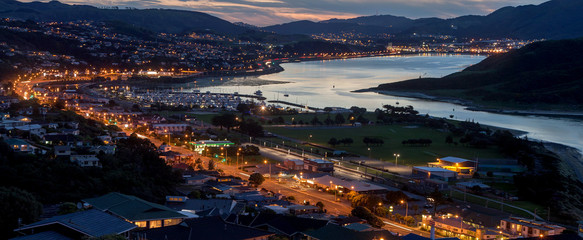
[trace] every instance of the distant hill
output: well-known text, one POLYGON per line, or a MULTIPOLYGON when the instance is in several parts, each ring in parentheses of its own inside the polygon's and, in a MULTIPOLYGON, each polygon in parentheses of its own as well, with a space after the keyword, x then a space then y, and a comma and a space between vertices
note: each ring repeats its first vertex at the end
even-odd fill
POLYGON ((459 37, 512 38, 525 39, 561 39, 583 37, 583 0, 552 0, 538 5, 530 5, 515 7, 505 7, 497 10, 486 16, 477 16, 471 15, 448 19, 432 18, 412 19, 388 15, 367 16, 349 19, 332 19, 315 23, 303 21, 265 27, 266 30, 284 34, 293 33, 309 34, 348 31, 372 33, 410 34, 414 33, 423 34, 434 34, 451 35, 459 37), (374 26, 381 28, 366 28, 374 26))
POLYGON ((502 54, 490 56, 479 63, 467 68, 460 72, 449 75, 442 78, 424 78, 379 85, 375 90, 414 92, 421 92, 433 95, 463 98, 475 100, 479 102, 528 104, 566 104, 582 106, 583 102, 583 56, 583 38, 568 40, 556 40, 532 43, 522 48, 502 54))
POLYGON ((25 20, 29 19, 37 21, 66 21, 85 20, 109 22, 122 22, 136 27, 158 32, 179 33, 193 31, 201 31, 208 30, 225 34, 236 34, 244 32, 249 29, 236 25, 229 22, 205 13, 190 11, 173 10, 163 9, 103 9, 85 5, 70 5, 61 3, 57 1, 52 1, 47 3, 39 2, 24 3, 13 0, 0 0, 0 17, 4 17, 15 18, 25 20))
POLYGON ((370 34, 374 34, 388 31, 386 27, 370 25, 361 25, 356 23, 342 22, 332 22, 328 23, 314 22, 306 20, 302 20, 283 24, 275 25, 262 28, 263 30, 280 34, 310 34, 331 33, 352 32, 356 32, 370 34))

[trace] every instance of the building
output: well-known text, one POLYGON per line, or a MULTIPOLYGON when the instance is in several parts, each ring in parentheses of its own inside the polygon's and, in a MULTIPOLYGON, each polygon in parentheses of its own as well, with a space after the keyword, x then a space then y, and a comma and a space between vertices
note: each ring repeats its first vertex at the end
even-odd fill
POLYGON ((229 141, 221 141, 207 140, 203 140, 201 141, 193 142, 189 143, 194 146, 194 151, 201 153, 202 153, 203 150, 208 147, 225 147, 234 146, 234 143, 233 143, 229 141))
POLYGON ((91 209, 64 215, 60 215, 21 227, 14 230, 21 233, 30 233, 30 235, 14 239, 82 239, 97 238, 109 235, 120 235, 128 237, 131 230, 137 228, 137 226, 110 214, 94 209, 91 209), (59 238, 50 238, 56 236, 59 238))
POLYGON ((424 179, 435 179, 446 182, 453 181, 458 178, 457 177, 457 172, 443 168, 437 167, 426 167, 414 166, 412 169, 412 177, 424 179))
POLYGON ((153 203, 151 203, 136 197, 117 193, 110 193, 99 197, 82 200, 88 204, 99 210, 110 213, 136 225, 141 228, 157 228, 167 226, 172 226, 181 223, 187 216, 179 213, 165 206, 153 203))
POLYGON ((561 226, 551 224, 543 221, 535 221, 535 220, 516 217, 509 217, 511 218, 500 220, 500 230, 508 233, 514 237, 535 237, 555 235, 561 234, 566 228, 561 226))
POLYGON ((446 215, 435 217, 423 215, 422 217, 423 229, 430 230, 433 225, 435 228, 435 232, 443 236, 450 237, 454 237, 458 238, 462 240, 478 240, 482 239, 486 240, 491 239, 499 239, 508 237, 508 235, 502 232, 476 225, 469 222, 464 221, 464 218, 462 217, 446 215))
POLYGON ((579 221, 577 222, 578 224, 578 235, 581 237, 583 237, 583 221, 579 221))
POLYGON ((289 170, 303 170, 304 168, 304 161, 300 159, 285 159, 283 165, 289 170))
POLYGON ((96 155, 72 155, 70 156, 70 160, 71 162, 75 162, 78 164, 82 167, 101 167, 101 164, 99 158, 96 157, 96 155))
POLYGON ((352 230, 338 225, 333 224, 329 224, 325 226, 316 230, 314 230, 303 232, 307 237, 306 240, 336 240, 340 239, 363 240, 381 239, 388 240, 399 240, 400 238, 392 234, 388 231, 384 230, 372 231, 365 231, 361 232, 352 230))
POLYGON ((295 215, 309 214, 322 212, 322 208, 321 210, 319 207, 311 205, 292 205, 287 207, 289 211, 290 214, 295 215))
POLYGON ((60 156, 70 156, 71 154, 71 147, 69 146, 64 146, 56 145, 58 146, 54 146, 54 152, 55 156, 59 157, 60 156))
POLYGON ((184 220, 184 224, 176 225, 141 231, 136 233, 139 240, 166 240, 170 239, 175 240, 204 239, 218 239, 241 240, 266 240, 275 234, 249 227, 238 225, 224 221, 221 217, 215 216, 211 217, 184 220))
POLYGON ((334 166, 333 162, 328 161, 321 159, 305 159, 303 160, 304 164, 304 169, 310 171, 333 172, 334 170, 334 166))
POLYGON ((476 166, 476 161, 461 158, 448 156, 449 157, 439 158, 436 160, 439 162, 432 162, 428 163, 428 167, 433 167, 442 168, 457 172, 459 174, 466 174, 470 175, 474 173, 476 166))
POLYGON ((188 124, 153 124, 152 127, 153 131, 157 134, 164 134, 181 133, 185 132, 187 130, 188 124))
POLYGON ((15 138, 9 138, 4 140, 10 147, 14 152, 33 153, 34 153, 35 147, 31 144, 24 140, 15 138))
POLYGON ((306 183, 325 188, 338 190, 341 194, 343 192, 347 193, 353 191, 363 194, 383 194, 388 192, 388 189, 384 187, 365 182, 355 181, 346 180, 337 178, 329 175, 325 175, 317 178, 306 179, 306 183))

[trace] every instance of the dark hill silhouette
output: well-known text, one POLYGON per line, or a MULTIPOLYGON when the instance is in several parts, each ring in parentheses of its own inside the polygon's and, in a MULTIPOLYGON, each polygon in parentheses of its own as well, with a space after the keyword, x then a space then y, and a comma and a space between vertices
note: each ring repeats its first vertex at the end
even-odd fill
POLYGON ((37 21, 74 21, 79 20, 123 22, 139 28, 144 28, 156 32, 179 33, 193 31, 201 31, 208 30, 225 34, 237 34, 247 31, 245 27, 238 26, 229 22, 205 13, 189 11, 162 9, 103 9, 85 5, 70 5, 61 3, 56 1, 52 1, 47 3, 39 2, 24 3, 13 0, 0 0, 0 17, 7 17, 25 20, 29 19, 37 21))
POLYGON ((460 72, 449 75, 442 78, 424 78, 379 85, 376 90, 423 92, 435 95, 441 95, 495 102, 511 102, 525 104, 572 104, 579 105, 583 104, 583 57, 583 38, 567 40, 556 40, 532 43, 522 48, 502 54, 490 56, 479 63, 469 67, 460 72))

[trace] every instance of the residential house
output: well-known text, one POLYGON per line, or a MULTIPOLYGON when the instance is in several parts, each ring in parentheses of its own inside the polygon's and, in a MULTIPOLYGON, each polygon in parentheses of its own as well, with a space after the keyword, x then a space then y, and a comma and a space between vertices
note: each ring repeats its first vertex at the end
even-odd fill
POLYGON ((15 152, 27 153, 34 154, 42 154, 47 152, 22 139, 13 138, 9 138, 4 140, 12 149, 15 152))
POLYGON ((58 146, 54 146, 54 152, 55 156, 59 157, 60 156, 70 156, 71 154, 71 148, 70 146, 66 146, 56 145, 58 146))
POLYGON ((202 185, 207 182, 213 180, 217 181, 215 180, 218 178, 214 177, 200 174, 196 174, 192 175, 185 175, 184 178, 186 182, 186 184, 191 185, 202 185))
POLYGON ((70 159, 71 162, 75 162, 82 167, 101 167, 101 164, 99 158, 96 157, 96 155, 72 155, 71 154, 70 159))
POLYGON ((327 225, 329 221, 309 218, 302 218, 294 216, 284 216, 280 215, 272 219, 260 224, 254 224, 253 227, 275 233, 275 234, 279 235, 283 235, 287 237, 292 240, 297 240, 302 239, 306 236, 302 233, 309 230, 314 230, 319 229, 327 225))
POLYGON ((136 234, 140 240, 165 240, 169 239, 176 240, 204 239, 208 239, 251 240, 266 240, 275 234, 253 228, 230 223, 217 216, 209 217, 194 219, 186 219, 183 224, 146 230, 138 232, 136 234), (192 236, 196 233, 195 237, 192 236))
POLYGON ((108 212, 136 225, 141 228, 156 228, 176 225, 182 222, 187 216, 179 213, 165 206, 149 202, 136 197, 119 193, 110 193, 102 196, 83 200, 86 203, 101 211, 108 212))
POLYGON ((329 224, 325 226, 316 230, 312 230, 304 232, 303 233, 307 236, 306 240, 335 240, 340 239, 363 240, 381 239, 388 240, 399 240, 400 238, 392 234, 388 231, 384 230, 374 231, 366 231, 360 232, 356 231, 340 226, 333 224, 329 224))
POLYGON ((138 227, 113 215, 93 209, 57 216, 34 223, 20 227, 14 230, 20 233, 31 234, 26 236, 15 238, 19 240, 28 239, 74 239, 97 238, 110 235, 120 235, 125 237, 129 237, 129 232, 138 227))

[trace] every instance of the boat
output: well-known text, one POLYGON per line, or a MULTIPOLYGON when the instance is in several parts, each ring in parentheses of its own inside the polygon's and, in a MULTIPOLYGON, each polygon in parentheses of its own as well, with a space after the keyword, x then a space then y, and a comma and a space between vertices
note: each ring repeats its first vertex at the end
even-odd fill
POLYGON ((257 96, 262 96, 262 91, 261 90, 257 90, 254 94, 257 96))
POLYGON ((289 94, 284 94, 284 97, 289 97, 289 94))

